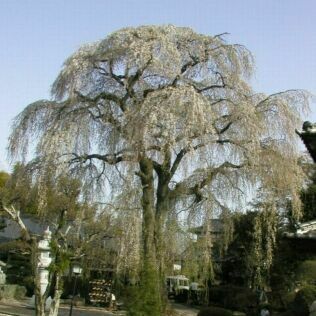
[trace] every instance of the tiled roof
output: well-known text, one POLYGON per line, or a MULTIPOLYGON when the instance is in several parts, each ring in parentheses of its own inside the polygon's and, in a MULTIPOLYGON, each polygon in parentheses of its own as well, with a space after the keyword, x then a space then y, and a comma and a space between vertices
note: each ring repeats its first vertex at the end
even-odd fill
MULTIPOLYGON (((219 234, 223 232, 223 221, 219 219, 211 219, 210 222, 209 226, 210 228, 210 232, 214 234, 219 234)), ((195 234, 199 235, 203 234, 204 229, 205 231, 205 226, 199 226, 191 229, 190 232, 195 234)))
MULTIPOLYGON (((21 232, 20 228, 17 223, 9 219, 5 218, 5 222, 6 226, 3 230, 0 231, 0 243, 5 242, 19 238, 21 236, 21 232)), ((28 216, 23 216, 22 214, 22 219, 26 226, 32 234, 42 234, 42 233, 45 229, 46 228, 44 224, 37 221, 35 219, 28 216)))

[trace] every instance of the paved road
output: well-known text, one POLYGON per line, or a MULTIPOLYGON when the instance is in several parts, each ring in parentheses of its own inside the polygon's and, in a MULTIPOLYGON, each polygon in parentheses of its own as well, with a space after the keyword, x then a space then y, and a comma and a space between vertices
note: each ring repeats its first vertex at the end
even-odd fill
MULTIPOLYGON (((34 316, 36 312, 32 309, 28 308, 24 306, 12 305, 5 305, 0 303, 0 316, 5 315, 29 316, 34 316)), ((86 309, 77 308, 77 307, 73 309, 72 315, 75 316, 107 316, 120 315, 120 313, 114 313, 108 312, 104 310, 90 309, 86 309)), ((69 307, 61 307, 59 311, 59 316, 68 316, 69 314, 69 307)))
MULTIPOLYGON (((36 312, 32 309, 28 308, 22 304, 18 305, 14 305, 4 304, 1 301, 0 306, 0 316, 8 316, 6 315, 13 316, 11 315, 20 316, 34 316, 36 312)), ((72 315, 75 316, 115 316, 124 315, 124 312, 108 312, 102 309, 94 308, 86 308, 74 307, 72 315)), ((178 316, 196 316, 199 310, 180 304, 172 303, 172 307, 178 312, 178 316)), ((59 316, 69 316, 69 307, 62 306, 59 311, 59 316)))
POLYGON ((178 313, 179 316, 195 316, 197 315, 199 310, 185 305, 174 303, 173 302, 172 306, 178 313))

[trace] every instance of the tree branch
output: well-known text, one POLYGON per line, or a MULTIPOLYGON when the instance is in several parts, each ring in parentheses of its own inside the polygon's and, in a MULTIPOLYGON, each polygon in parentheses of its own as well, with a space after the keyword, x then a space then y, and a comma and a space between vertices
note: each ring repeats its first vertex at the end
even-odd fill
POLYGON ((219 132, 217 133, 222 134, 228 130, 233 123, 232 121, 228 123, 227 122, 226 126, 225 126, 220 130, 219 131, 219 132))
POLYGON ((120 98, 114 94, 103 92, 93 98, 89 97, 84 95, 78 91, 75 91, 75 93, 80 101, 88 102, 94 104, 101 100, 106 100, 115 102, 120 108, 123 111, 121 112, 125 112, 126 110, 126 105, 124 101, 124 99, 120 98))
POLYGON ((174 175, 181 161, 185 155, 188 151, 186 147, 185 149, 180 150, 180 151, 177 155, 170 170, 171 178, 174 175))
POLYGON ((196 150, 205 146, 207 145, 204 142, 203 144, 199 144, 195 146, 191 147, 187 147, 182 149, 177 155, 174 161, 170 170, 170 180, 172 177, 175 173, 179 165, 186 153, 187 153, 192 150, 196 150))
POLYGON ((188 69, 193 67, 197 65, 199 62, 200 64, 200 59, 198 57, 190 55, 191 61, 188 62, 182 66, 181 70, 181 74, 185 73, 188 69))
POLYGON ((231 34, 227 32, 225 32, 223 33, 218 34, 212 37, 215 38, 220 38, 221 40, 222 36, 229 35, 231 34))
POLYGON ((199 88, 194 84, 192 84, 192 85, 196 91, 200 92, 199 93, 203 92, 216 88, 227 88, 231 89, 232 88, 228 85, 227 84, 223 75, 219 72, 215 72, 214 74, 219 76, 221 83, 219 84, 215 84, 201 88, 199 88))
POLYGON ((129 95, 131 98, 134 97, 135 93, 133 89, 134 86, 139 79, 150 64, 153 58, 153 56, 151 56, 146 63, 142 69, 138 69, 135 74, 127 79, 127 83, 126 88, 127 92, 123 99, 123 101, 126 101, 129 95))
POLYGON ((26 240, 27 241, 29 241, 31 238, 30 234, 28 230, 20 216, 20 211, 16 210, 12 204, 10 208, 3 206, 3 210, 13 221, 17 223, 21 230, 22 234, 22 238, 26 240))
POLYGON ((75 153, 71 153, 71 155, 75 157, 69 161, 70 164, 75 163, 85 163, 89 160, 90 161, 93 159, 95 159, 103 161, 109 164, 110 165, 114 165, 120 162, 127 161, 131 161, 135 159, 134 155, 129 155, 125 154, 122 152, 118 153, 101 155, 102 154, 89 154, 79 155, 75 153))
POLYGON ((125 78, 125 76, 119 76, 115 74, 114 75, 113 68, 113 62, 111 59, 109 62, 109 67, 111 78, 112 78, 122 86, 124 86, 124 81, 123 83, 121 79, 125 78))
POLYGON ((212 182, 212 181, 217 174, 223 173, 225 169, 239 169, 243 168, 246 164, 243 164, 237 165, 227 161, 217 167, 211 168, 206 168, 202 170, 199 170, 199 173, 203 175, 202 179, 198 182, 191 186, 187 186, 187 184, 192 177, 190 177, 176 184, 175 188, 172 190, 170 196, 175 199, 178 195, 193 195, 197 193, 203 188, 212 182))
POLYGON ((149 95, 148 94, 158 91, 161 91, 171 87, 175 87, 178 79, 179 79, 178 75, 172 82, 172 83, 165 85, 160 85, 158 86, 160 87, 156 88, 145 89, 143 93, 143 97, 145 98, 149 95))

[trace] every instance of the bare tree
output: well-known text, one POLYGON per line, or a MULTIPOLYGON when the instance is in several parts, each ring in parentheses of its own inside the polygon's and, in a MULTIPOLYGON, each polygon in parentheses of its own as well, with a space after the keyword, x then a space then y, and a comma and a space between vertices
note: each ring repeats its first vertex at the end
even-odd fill
POLYGON ((87 187, 92 191, 95 187, 111 188, 113 195, 120 191, 124 182, 139 189, 138 204, 142 211, 143 269, 143 281, 154 302, 160 302, 161 284, 150 285, 145 282, 150 279, 147 272, 156 273, 158 265, 161 274, 164 268, 163 232, 168 214, 184 205, 195 205, 194 209, 201 211, 203 207, 221 209, 232 205, 251 190, 260 187, 272 200, 274 196, 291 196, 295 205, 299 203, 297 192, 303 174, 296 163, 296 151, 293 130, 300 120, 301 111, 308 107, 308 94, 300 90, 290 90, 267 96, 261 93, 254 93, 248 83, 253 67, 253 56, 243 45, 227 43, 222 36, 208 36, 195 33, 191 29, 169 26, 145 26, 119 30, 99 42, 84 46, 67 59, 62 70, 52 87, 53 100, 41 100, 31 104, 15 119, 8 149, 12 157, 27 156, 29 144, 36 142, 36 156, 41 166, 39 177, 48 169, 60 173, 67 169, 85 179, 87 187), (233 199, 233 203, 224 202, 233 199))

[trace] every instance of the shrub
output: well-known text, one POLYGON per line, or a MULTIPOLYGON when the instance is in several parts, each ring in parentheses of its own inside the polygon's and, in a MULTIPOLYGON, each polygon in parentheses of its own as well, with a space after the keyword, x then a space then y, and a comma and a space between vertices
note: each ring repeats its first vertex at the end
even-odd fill
POLYGON ((23 286, 21 286, 17 285, 15 291, 14 298, 18 299, 22 299, 25 298, 26 293, 27 291, 25 287, 23 286))
POLYGON ((197 316, 233 316, 233 315, 232 311, 223 308, 217 307, 207 307, 200 310, 197 316))
POLYGON ((20 286, 15 284, 11 285, 7 284, 5 285, 1 285, 0 288, 0 298, 11 299, 16 298, 14 299, 19 299, 24 298, 26 293, 26 289, 24 286, 20 286))
POLYGON ((271 292, 269 296, 269 302, 274 310, 284 311, 284 310, 288 309, 290 305, 294 300, 296 294, 294 291, 290 292, 284 291, 273 291, 275 292, 271 292))
POLYGON ((316 260, 307 260, 303 262, 302 263, 298 269, 297 274, 297 278, 300 283, 305 284, 311 284, 316 278, 316 260))
POLYGON ((31 297, 34 293, 34 278, 32 276, 28 276, 23 279, 23 285, 26 289, 26 296, 27 296, 31 297))
POLYGON ((243 311, 247 311, 248 309, 257 305, 257 296, 254 292, 247 288, 240 287, 234 286, 217 286, 219 287, 214 287, 210 289, 210 301, 225 308, 233 310, 243 311))
POLYGON ((294 300, 290 306, 290 312, 291 312, 296 316, 308 316, 309 314, 309 307, 316 298, 316 286, 312 286, 310 285, 304 287, 296 293, 294 300))

